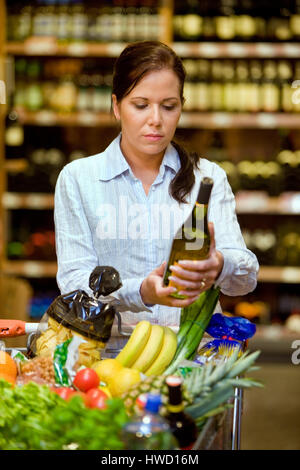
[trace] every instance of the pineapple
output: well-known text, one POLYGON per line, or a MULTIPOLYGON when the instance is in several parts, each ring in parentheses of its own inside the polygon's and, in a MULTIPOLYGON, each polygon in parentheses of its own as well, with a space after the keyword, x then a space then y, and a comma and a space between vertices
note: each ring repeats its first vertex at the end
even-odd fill
MULTIPOLYGON (((223 361, 217 364, 207 363, 203 367, 192 368, 191 372, 185 377, 182 391, 185 410, 196 420, 201 420, 209 413, 220 411, 225 406, 227 401, 233 396, 235 387, 246 388, 254 386, 262 386, 260 382, 255 381, 250 378, 237 378, 246 371, 252 369, 253 364, 260 353, 259 351, 249 354, 249 351, 244 352, 239 358, 239 348, 236 348, 229 359, 223 361)), ((168 400, 168 389, 165 381, 166 375, 148 377, 129 389, 122 397, 129 416, 138 412, 138 407, 136 403, 137 398, 142 394, 147 393, 157 393, 161 394, 163 404, 159 412, 163 417, 167 411, 166 407, 168 400)), ((180 376, 180 369, 178 372, 180 376)))
MULTIPOLYGON (((137 398, 142 394, 147 393, 156 393, 161 394, 162 401, 162 405, 160 410, 160 414, 164 416, 166 413, 166 407, 168 400, 168 388, 165 382, 166 376, 164 375, 157 376, 150 376, 140 382, 129 389, 122 397, 129 416, 138 412, 138 407, 136 403, 137 398)), ((193 399, 184 386, 183 389, 183 400, 185 407, 193 403, 193 399)))

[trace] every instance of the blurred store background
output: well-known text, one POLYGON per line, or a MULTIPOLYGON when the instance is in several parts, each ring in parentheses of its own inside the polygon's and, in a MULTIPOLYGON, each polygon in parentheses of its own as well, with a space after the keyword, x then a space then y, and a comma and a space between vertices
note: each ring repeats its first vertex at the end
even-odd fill
POLYGON ((115 121, 110 112, 110 98, 113 63, 128 41, 157 39, 170 44, 182 58, 187 72, 185 91, 186 103, 177 134, 182 143, 222 166, 227 173, 236 197, 238 218, 248 247, 257 254, 261 267, 256 291, 242 298, 222 296, 224 311, 249 318, 257 324, 257 334, 250 344, 253 349, 261 349, 261 375, 271 387, 250 393, 246 400, 243 439, 245 448, 300 448, 300 408, 296 397, 300 387, 300 365, 292 362, 293 344, 300 336, 300 19, 300 0, 86 0, 37 0, 29 2, 14 0, 0 0, 0 133, 1 195, 0 216, 2 237, 0 255, 2 316, 37 321, 57 295, 55 243, 53 221, 53 194, 58 173, 67 162, 102 151, 118 132, 115 121), (276 436, 269 435, 276 429, 275 419, 279 422, 276 436))

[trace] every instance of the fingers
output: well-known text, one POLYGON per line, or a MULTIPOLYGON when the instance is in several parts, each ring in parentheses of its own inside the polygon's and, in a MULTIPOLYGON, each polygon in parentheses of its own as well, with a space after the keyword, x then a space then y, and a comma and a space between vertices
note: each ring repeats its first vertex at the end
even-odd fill
POLYGON ((163 287, 160 282, 159 278, 155 278, 153 286, 153 294, 156 298, 156 303, 172 307, 177 307, 182 308, 189 305, 195 301, 198 297, 201 292, 198 289, 190 291, 187 291, 183 290, 179 292, 177 288, 173 286, 167 287, 163 287), (179 299, 172 296, 175 292, 179 293, 181 295, 185 295, 187 297, 184 299, 179 299))
POLYGON ((194 281, 195 282, 188 280, 179 278, 179 277, 174 276, 170 276, 169 279, 170 280, 175 284, 181 288, 191 290, 196 290, 203 289, 204 286, 203 283, 204 281, 204 284, 208 281, 211 281, 205 277, 201 276, 198 280, 194 281))
POLYGON ((165 305, 167 305, 171 307, 183 308, 190 305, 196 301, 199 295, 198 293, 198 295, 184 299, 178 299, 171 297, 169 297, 166 301, 165 305))
POLYGON ((203 272, 195 270, 195 266, 199 267, 198 263, 203 263, 203 261, 187 261, 188 265, 187 270, 180 266, 172 266, 172 275, 168 278, 172 282, 173 286, 166 287, 162 282, 162 278, 166 265, 165 261, 146 278, 142 284, 141 293, 143 299, 145 303, 158 304, 165 305, 170 307, 183 308, 190 305, 195 302, 201 293, 209 288, 213 283, 213 278, 208 276, 208 272, 205 273, 205 280, 203 274, 205 270, 203 272), (176 292, 186 298, 180 299, 172 296, 176 292), (189 269, 190 265, 194 265, 194 270, 189 269))
MULTIPOLYGON (((214 278, 214 273, 218 267, 218 262, 217 258, 203 261, 179 261, 177 266, 171 266, 172 275, 178 278, 182 278, 187 281, 193 282, 194 283, 201 282, 204 277, 211 280, 214 278)), ((188 287, 193 287, 192 285, 188 287)))
POLYGON ((160 266, 155 269, 154 268, 153 274, 154 272, 157 276, 158 275, 162 276, 164 272, 166 264, 166 261, 164 261, 160 266))

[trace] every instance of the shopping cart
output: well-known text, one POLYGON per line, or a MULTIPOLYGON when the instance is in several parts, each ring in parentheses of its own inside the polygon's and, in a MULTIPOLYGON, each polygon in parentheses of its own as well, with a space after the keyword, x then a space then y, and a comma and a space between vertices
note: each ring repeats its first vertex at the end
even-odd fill
MULTIPOLYGON (((231 407, 222 413, 208 419, 204 427, 200 433, 193 448, 195 450, 239 450, 241 445, 241 431, 243 398, 243 390, 239 388, 235 388, 234 395, 230 402, 231 407)), ((40 323, 29 323, 18 320, 0 320, 0 339, 24 335, 27 335, 27 347, 5 348, 6 351, 10 353, 14 348, 32 357, 31 346, 34 336, 44 328, 40 323)), ((117 321, 115 327, 115 331, 120 339, 119 343, 109 343, 105 349, 103 357, 114 357, 120 352, 120 344, 125 345, 128 338, 131 334, 131 331, 124 331, 122 327, 121 315, 117 312, 116 317, 117 321)))

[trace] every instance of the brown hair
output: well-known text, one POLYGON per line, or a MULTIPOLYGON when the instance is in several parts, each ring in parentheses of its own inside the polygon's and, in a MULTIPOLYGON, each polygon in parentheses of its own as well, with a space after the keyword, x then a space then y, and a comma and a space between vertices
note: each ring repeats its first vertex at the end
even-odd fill
MULTIPOLYGON (((116 61, 114 67, 112 94, 115 94, 118 102, 128 95, 141 79, 149 72, 164 69, 171 69, 178 77, 180 88, 179 92, 182 104, 184 103, 183 89, 186 74, 182 62, 173 50, 166 45, 158 41, 140 41, 128 45, 122 52, 116 61)), ((172 144, 178 153, 180 159, 181 167, 173 179, 170 184, 169 190, 172 197, 179 202, 186 203, 185 197, 189 194, 193 187, 195 182, 194 169, 197 165, 199 161, 199 156, 195 153, 189 153, 180 145, 172 140, 172 144)))

